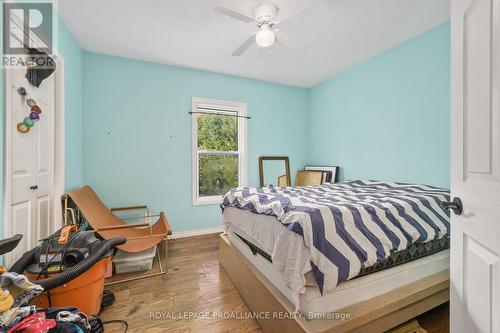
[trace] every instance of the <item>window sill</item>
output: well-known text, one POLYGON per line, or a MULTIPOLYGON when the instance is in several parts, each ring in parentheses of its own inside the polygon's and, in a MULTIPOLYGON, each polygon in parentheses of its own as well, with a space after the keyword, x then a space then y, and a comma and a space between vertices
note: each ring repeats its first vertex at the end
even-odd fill
POLYGON ((222 196, 212 196, 214 197, 209 197, 193 198, 192 206, 211 205, 218 205, 222 204, 222 196))

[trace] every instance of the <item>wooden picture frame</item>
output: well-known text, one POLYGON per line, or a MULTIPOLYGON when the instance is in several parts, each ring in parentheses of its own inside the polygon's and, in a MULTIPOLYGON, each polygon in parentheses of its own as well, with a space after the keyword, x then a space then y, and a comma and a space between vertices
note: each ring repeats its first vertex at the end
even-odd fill
POLYGON ((323 180, 324 172, 319 170, 313 170, 315 171, 309 170, 304 170, 300 171, 297 171, 295 182, 295 186, 302 186, 321 185, 323 180))
POLYGON ((331 178, 328 182, 328 180, 325 182, 334 183, 338 182, 339 172, 339 167, 337 166, 320 166, 306 165, 304 168, 305 171, 319 171, 330 172, 332 173, 331 178))
POLYGON ((263 156, 259 157, 259 173, 260 187, 261 187, 265 186, 264 177, 264 161, 268 160, 272 161, 276 161, 283 160, 285 164, 285 168, 286 174, 285 173, 287 184, 288 182, 288 186, 291 186, 291 180, 290 171, 289 158, 285 156, 263 156))

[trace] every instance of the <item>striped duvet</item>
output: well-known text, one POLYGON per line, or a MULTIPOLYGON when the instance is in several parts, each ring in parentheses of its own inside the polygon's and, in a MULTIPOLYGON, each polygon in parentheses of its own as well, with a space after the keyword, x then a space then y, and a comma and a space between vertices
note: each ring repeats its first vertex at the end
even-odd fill
POLYGON ((222 209, 231 206, 255 213, 274 216, 292 231, 303 236, 305 245, 310 252, 310 260, 313 273, 321 292, 333 289, 340 283, 357 276, 362 268, 371 266, 386 259, 392 252, 404 250, 414 243, 421 243, 450 236, 449 213, 441 207, 441 201, 449 201, 449 191, 431 186, 371 181, 349 181, 340 183, 316 186, 279 188, 275 187, 253 188, 237 188, 230 191, 223 198, 222 209))

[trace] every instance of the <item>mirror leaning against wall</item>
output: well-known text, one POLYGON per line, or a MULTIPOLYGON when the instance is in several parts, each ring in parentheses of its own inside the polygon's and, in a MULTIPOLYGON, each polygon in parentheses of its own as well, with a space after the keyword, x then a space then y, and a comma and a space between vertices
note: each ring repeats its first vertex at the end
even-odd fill
POLYGON ((291 186, 291 182, 289 162, 289 158, 282 156, 263 156, 259 158, 259 165, 260 187, 271 185, 281 187, 291 186))

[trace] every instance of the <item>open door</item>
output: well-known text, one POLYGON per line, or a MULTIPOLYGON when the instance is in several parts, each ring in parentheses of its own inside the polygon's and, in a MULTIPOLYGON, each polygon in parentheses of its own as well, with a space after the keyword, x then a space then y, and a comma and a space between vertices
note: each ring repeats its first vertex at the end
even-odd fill
POLYGON ((452 196, 460 199, 453 200, 455 209, 451 222, 451 333, 500 332, 500 0, 452 0, 452 118, 451 125, 452 135, 451 152, 452 156, 451 181, 452 196), (462 202, 464 211, 459 211, 462 202))

